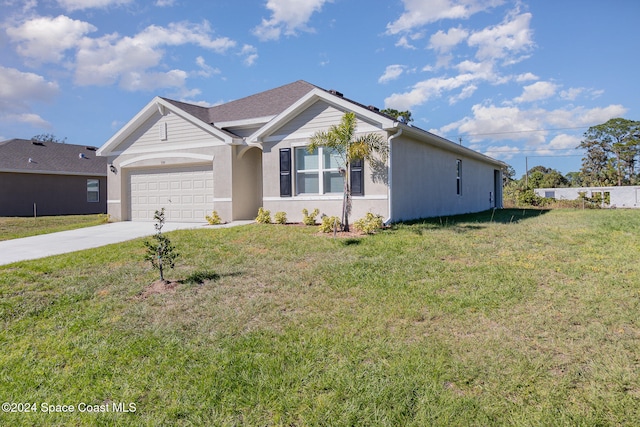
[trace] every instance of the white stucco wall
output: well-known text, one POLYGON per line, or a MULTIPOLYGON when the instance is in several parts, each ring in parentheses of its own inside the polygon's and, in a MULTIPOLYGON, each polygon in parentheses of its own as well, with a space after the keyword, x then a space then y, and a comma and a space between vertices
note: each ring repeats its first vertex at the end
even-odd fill
POLYGON ((575 200, 579 198, 581 192, 585 192, 587 197, 593 197, 595 193, 601 193, 603 196, 606 191, 610 194, 610 206, 622 208, 640 208, 640 186, 613 186, 611 187, 584 187, 562 188, 540 188, 534 190, 537 195, 541 197, 551 197, 557 200, 575 200))

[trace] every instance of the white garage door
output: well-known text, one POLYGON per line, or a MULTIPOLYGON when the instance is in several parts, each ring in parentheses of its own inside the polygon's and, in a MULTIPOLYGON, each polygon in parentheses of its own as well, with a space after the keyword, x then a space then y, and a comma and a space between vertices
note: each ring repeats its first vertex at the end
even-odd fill
POLYGON ((153 221, 155 211, 165 207, 166 221, 183 222, 205 222, 205 216, 210 214, 213 209, 213 171, 210 165, 190 166, 192 167, 137 170, 130 172, 130 218, 134 221, 153 221))

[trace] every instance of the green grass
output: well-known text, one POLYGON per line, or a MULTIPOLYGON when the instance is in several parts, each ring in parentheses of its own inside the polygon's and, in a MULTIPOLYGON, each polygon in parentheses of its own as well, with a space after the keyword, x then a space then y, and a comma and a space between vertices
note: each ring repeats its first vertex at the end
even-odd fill
POLYGON ((158 274, 142 261, 144 250, 141 240, 39 260, 0 267, 0 401, 103 405, 135 403, 136 412, 90 414, 0 413, 0 425, 346 425, 420 426, 431 425, 637 425, 640 415, 640 212, 631 210, 541 211, 506 210, 397 226, 373 236, 340 240, 316 234, 316 229, 298 226, 254 225, 228 229, 184 230, 168 234, 182 256, 166 277, 182 281, 173 292, 141 296, 158 274))
POLYGON ((26 237, 92 226, 106 223, 108 219, 107 215, 101 214, 95 215, 79 215, 57 216, 46 216, 34 218, 16 217, 0 217, 0 241, 26 237))

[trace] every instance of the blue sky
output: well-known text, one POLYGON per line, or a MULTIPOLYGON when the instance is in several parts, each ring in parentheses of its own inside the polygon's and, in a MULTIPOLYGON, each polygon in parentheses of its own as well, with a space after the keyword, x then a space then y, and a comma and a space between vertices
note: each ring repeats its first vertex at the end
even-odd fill
POLYGON ((637 0, 568 0, 548 1, 488 0, 245 0, 229 1, 145 0, 0 0, 0 140, 51 133, 74 144, 102 145, 156 95, 204 105, 216 105, 301 79, 327 89, 335 89, 364 104, 413 111, 414 124, 513 165, 519 178, 528 167, 540 164, 565 172, 579 170, 582 152, 575 149, 587 128, 617 116, 640 121, 639 57, 638 48, 640 4, 637 0))

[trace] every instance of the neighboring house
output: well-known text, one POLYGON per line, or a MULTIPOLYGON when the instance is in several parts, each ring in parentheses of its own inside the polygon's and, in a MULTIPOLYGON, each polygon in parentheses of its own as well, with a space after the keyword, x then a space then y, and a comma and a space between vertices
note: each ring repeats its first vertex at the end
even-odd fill
POLYGON ((558 200, 576 200, 584 196, 594 200, 601 201, 604 207, 632 208, 636 208, 640 207, 640 186, 610 186, 606 187, 581 187, 559 188, 540 188, 534 190, 536 194, 541 197, 552 198, 558 200))
POLYGON ((300 221, 302 208, 319 209, 322 214, 341 216, 343 180, 339 173, 337 159, 325 148, 309 154, 305 148, 314 133, 339 123, 345 111, 353 111, 358 117, 357 133, 380 133, 389 141, 390 155, 387 164, 354 164, 352 168, 353 205, 351 218, 357 219, 369 212, 381 215, 391 222, 428 217, 474 212, 502 206, 502 170, 506 164, 383 114, 373 106, 366 106, 347 99, 339 92, 325 90, 304 81, 297 82, 209 108, 156 97, 98 150, 98 155, 107 157, 112 172, 108 173, 108 211, 113 219, 151 221, 155 210, 165 207, 168 221, 201 221, 215 209, 224 221, 255 218, 260 206, 273 212, 284 211, 290 221, 300 221))
POLYGON ((42 142, 20 139, 13 139, 0 142, 0 216, 29 216, 87 214, 106 213, 106 204, 107 164, 106 159, 96 156, 96 147, 49 142, 42 142))

